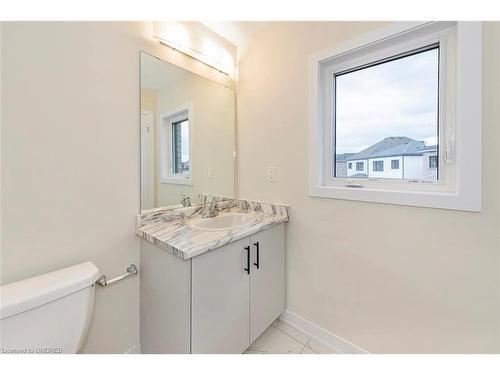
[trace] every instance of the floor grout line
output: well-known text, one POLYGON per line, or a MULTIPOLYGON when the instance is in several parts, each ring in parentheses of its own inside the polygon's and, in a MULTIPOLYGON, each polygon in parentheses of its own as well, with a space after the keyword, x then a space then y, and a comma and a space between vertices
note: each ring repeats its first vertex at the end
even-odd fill
MULTIPOLYGON (((312 337, 308 336, 308 340, 307 340, 306 344, 304 344, 300 341, 291 335, 284 331, 279 328, 279 326, 277 327, 272 326, 281 332, 285 334, 294 340, 302 345, 307 345, 311 338, 312 337)), ((305 333, 297 329, 299 331, 305 334, 305 333)))
MULTIPOLYGON (((275 336, 278 332, 284 334, 295 342, 299 344, 301 348, 298 353, 293 350, 287 352, 290 354, 305 354, 306 349, 311 354, 320 354, 309 345, 316 340, 305 332, 280 320, 279 320, 276 326, 272 324, 258 337, 264 336, 269 329, 268 335, 275 336), (307 338, 306 340, 300 340, 293 336, 294 331, 291 333, 286 332, 283 328, 288 326, 292 327, 298 333, 300 333, 307 338), (280 322, 284 323, 284 325, 279 325, 280 322)), ((269 354, 276 354, 271 351, 269 352, 259 349, 259 347, 253 347, 254 343, 247 349, 246 353, 250 352, 262 354, 266 353, 269 354)), ((343 354, 338 349, 319 340, 318 341, 334 351, 332 354, 343 354)))
POLYGON ((311 339, 310 337, 304 345, 299 354, 303 354, 304 349, 306 348, 308 343, 309 343, 311 339))
MULTIPOLYGON (((303 334, 308 339, 304 340, 300 340, 296 338, 291 334, 283 330, 282 327, 286 327, 287 323, 282 322, 286 324, 280 327, 279 322, 276 326, 272 324, 267 328, 272 328, 269 334, 274 335, 279 332, 284 334, 295 342, 301 345, 301 348, 298 354, 304 354, 306 349, 311 352, 315 354, 320 354, 309 345, 314 338, 303 331, 292 326, 291 327, 295 329, 299 333, 303 334), (275 331, 276 333, 271 333, 275 331)), ((258 347, 254 348, 252 343, 246 352, 251 351, 255 354, 257 353, 264 354, 264 353, 273 354, 272 352, 261 351, 258 347)), ((331 347, 338 353, 335 354, 339 354, 336 348, 331 347)), ((263 331, 262 337, 265 333, 263 331)), ((326 345, 329 347, 331 345, 326 345)), ((291 352, 288 353, 292 354, 291 352)))
MULTIPOLYGON (((305 345, 306 346, 308 345, 313 338, 312 337, 312 336, 307 335, 307 333, 279 319, 279 321, 289 325, 290 326, 296 330, 302 333, 303 333, 309 337, 305 345)), ((324 342, 322 342, 322 344, 332 349, 337 353, 335 354, 346 354, 335 347, 331 345, 324 342)), ((301 342, 286 332, 285 332, 279 328, 279 324, 278 323, 278 327, 272 326, 277 329, 281 332, 287 335, 293 339, 301 344, 303 343, 301 342)), ((317 354, 321 354, 316 351, 309 346, 310 350, 317 354)), ((305 349, 303 347, 302 351, 305 349)))

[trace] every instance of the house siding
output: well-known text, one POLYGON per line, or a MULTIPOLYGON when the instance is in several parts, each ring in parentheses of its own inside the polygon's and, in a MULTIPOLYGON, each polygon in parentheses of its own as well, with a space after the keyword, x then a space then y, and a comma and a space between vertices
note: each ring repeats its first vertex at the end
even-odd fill
POLYGON ((438 152, 434 151, 432 152, 424 153, 423 156, 423 179, 426 180, 437 180, 438 178, 438 168, 429 168, 429 157, 432 156, 436 156, 438 152))
POLYGON ((347 162, 345 161, 337 161, 336 164, 336 172, 335 176, 338 177, 347 177, 347 162))
POLYGON ((350 177, 357 174, 362 173, 366 174, 368 173, 368 169, 367 165, 368 161, 366 160, 349 160, 348 163, 352 163, 352 167, 351 169, 347 169, 347 176, 350 177), (362 171, 358 171, 356 168, 356 163, 358 163, 361 162, 363 163, 363 169, 362 171))

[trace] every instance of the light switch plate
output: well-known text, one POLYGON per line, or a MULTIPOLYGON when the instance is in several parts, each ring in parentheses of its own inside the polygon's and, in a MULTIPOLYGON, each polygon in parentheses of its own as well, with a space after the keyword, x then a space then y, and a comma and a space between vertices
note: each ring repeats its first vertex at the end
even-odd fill
POLYGON ((208 167, 208 170, 207 175, 208 179, 213 179, 215 178, 214 173, 214 168, 212 167, 208 167))
POLYGON ((276 182, 277 180, 277 171, 276 167, 268 167, 267 176, 268 181, 271 182, 276 182))

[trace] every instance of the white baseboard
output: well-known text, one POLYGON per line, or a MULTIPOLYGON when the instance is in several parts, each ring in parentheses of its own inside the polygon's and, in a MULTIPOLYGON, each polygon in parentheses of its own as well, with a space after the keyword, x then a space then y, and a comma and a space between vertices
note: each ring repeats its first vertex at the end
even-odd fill
POLYGON ((140 344, 137 344, 126 350, 123 354, 141 354, 141 348, 140 344))
POLYGON ((280 317, 281 320, 290 325, 304 332, 313 338, 329 346, 342 353, 351 354, 369 354, 368 351, 332 333, 309 321, 295 313, 288 310, 285 310, 280 317))
MULTIPOLYGON (((297 329, 304 332, 314 339, 323 343, 333 348, 339 352, 349 354, 369 354, 368 351, 334 334, 311 322, 299 315, 288 310, 285 310, 280 317, 281 320, 297 329)), ((140 344, 137 344, 125 351, 124 354, 141 354, 141 348, 140 344)))

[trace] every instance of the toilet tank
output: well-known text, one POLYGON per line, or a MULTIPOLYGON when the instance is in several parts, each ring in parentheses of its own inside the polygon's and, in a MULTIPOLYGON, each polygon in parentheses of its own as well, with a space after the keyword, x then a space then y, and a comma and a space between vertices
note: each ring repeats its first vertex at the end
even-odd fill
POLYGON ((0 348, 2 353, 77 353, 84 340, 92 314, 95 288, 94 284, 98 277, 98 269, 92 262, 86 262, 77 265, 5 285, 0 287, 0 348))

